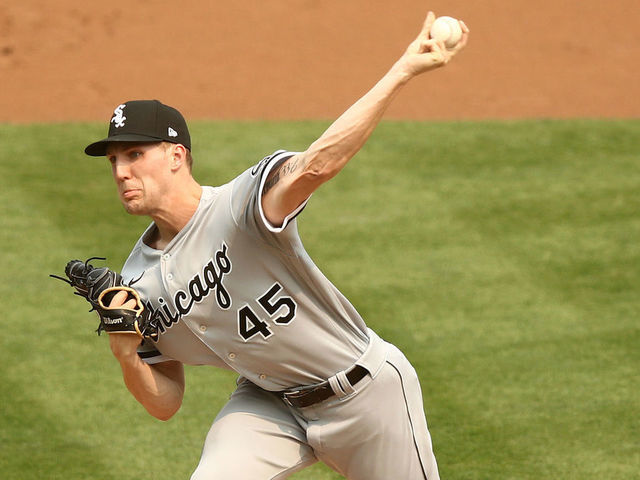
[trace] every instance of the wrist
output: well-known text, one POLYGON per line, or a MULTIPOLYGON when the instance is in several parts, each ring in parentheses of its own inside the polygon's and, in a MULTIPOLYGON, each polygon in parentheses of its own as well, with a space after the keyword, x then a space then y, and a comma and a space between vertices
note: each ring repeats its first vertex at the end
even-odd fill
POLYGON ((109 340, 112 353, 121 364, 131 364, 140 360, 137 354, 137 349, 141 341, 141 340, 137 335, 129 334, 114 333, 109 335, 109 340))
POLYGON ((403 57, 396 62, 391 68, 388 74, 393 77, 396 82, 401 86, 402 86, 409 82, 415 75, 405 62, 403 57))

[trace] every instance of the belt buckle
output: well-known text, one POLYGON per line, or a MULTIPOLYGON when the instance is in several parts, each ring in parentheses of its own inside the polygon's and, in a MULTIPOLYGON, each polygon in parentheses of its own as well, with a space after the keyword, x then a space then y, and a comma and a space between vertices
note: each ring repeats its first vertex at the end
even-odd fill
POLYGON ((294 406, 291 401, 290 402, 289 396, 295 396, 295 395, 300 393, 302 391, 298 390, 294 390, 296 391, 286 392, 282 392, 282 397, 284 401, 288 406, 293 407, 295 407, 294 406))
POLYGON ((294 399, 301 398, 307 395, 323 389, 327 385, 323 384, 316 385, 297 389, 297 390, 283 392, 282 397, 286 404, 294 408, 298 408, 289 400, 292 398, 294 399))

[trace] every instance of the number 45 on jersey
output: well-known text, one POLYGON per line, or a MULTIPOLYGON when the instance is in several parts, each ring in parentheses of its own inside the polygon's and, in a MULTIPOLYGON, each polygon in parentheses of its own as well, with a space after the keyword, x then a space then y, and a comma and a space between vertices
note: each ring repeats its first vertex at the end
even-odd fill
POLYGON ((263 311, 255 312, 248 304, 238 310, 238 334, 246 341, 259 334, 265 339, 273 334, 272 330, 268 321, 271 321, 275 325, 287 325, 295 318, 297 305, 291 297, 283 295, 278 296, 282 289, 282 286, 276 282, 268 291, 257 300, 263 311))

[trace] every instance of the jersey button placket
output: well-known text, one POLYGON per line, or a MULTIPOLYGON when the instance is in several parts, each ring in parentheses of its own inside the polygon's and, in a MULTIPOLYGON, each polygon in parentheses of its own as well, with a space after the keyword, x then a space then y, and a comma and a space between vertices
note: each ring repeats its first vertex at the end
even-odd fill
MULTIPOLYGON (((161 256, 162 264, 162 269, 164 273, 169 267, 169 262, 171 255, 167 253, 166 253, 161 256)), ((166 273, 165 277, 167 281, 172 281, 174 277, 172 273, 168 272, 170 273, 166 273)))

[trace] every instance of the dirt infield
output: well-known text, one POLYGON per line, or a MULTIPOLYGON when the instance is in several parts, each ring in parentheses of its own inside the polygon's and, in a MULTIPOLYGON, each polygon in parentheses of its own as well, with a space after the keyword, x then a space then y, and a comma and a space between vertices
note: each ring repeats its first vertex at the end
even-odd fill
POLYGON ((408 85, 387 114, 390 118, 433 119, 535 117, 640 117, 640 20, 637 0, 540 0, 429 1, 417 0, 247 0, 240 2, 165 0, 91 2, 72 0, 23 0, 0 3, 0 122, 41 122, 79 120, 104 120, 119 102, 137 98, 156 98, 179 107, 189 118, 238 118, 279 119, 334 118, 382 75, 417 33, 427 9, 465 19, 473 34, 468 49, 450 66, 408 85))

